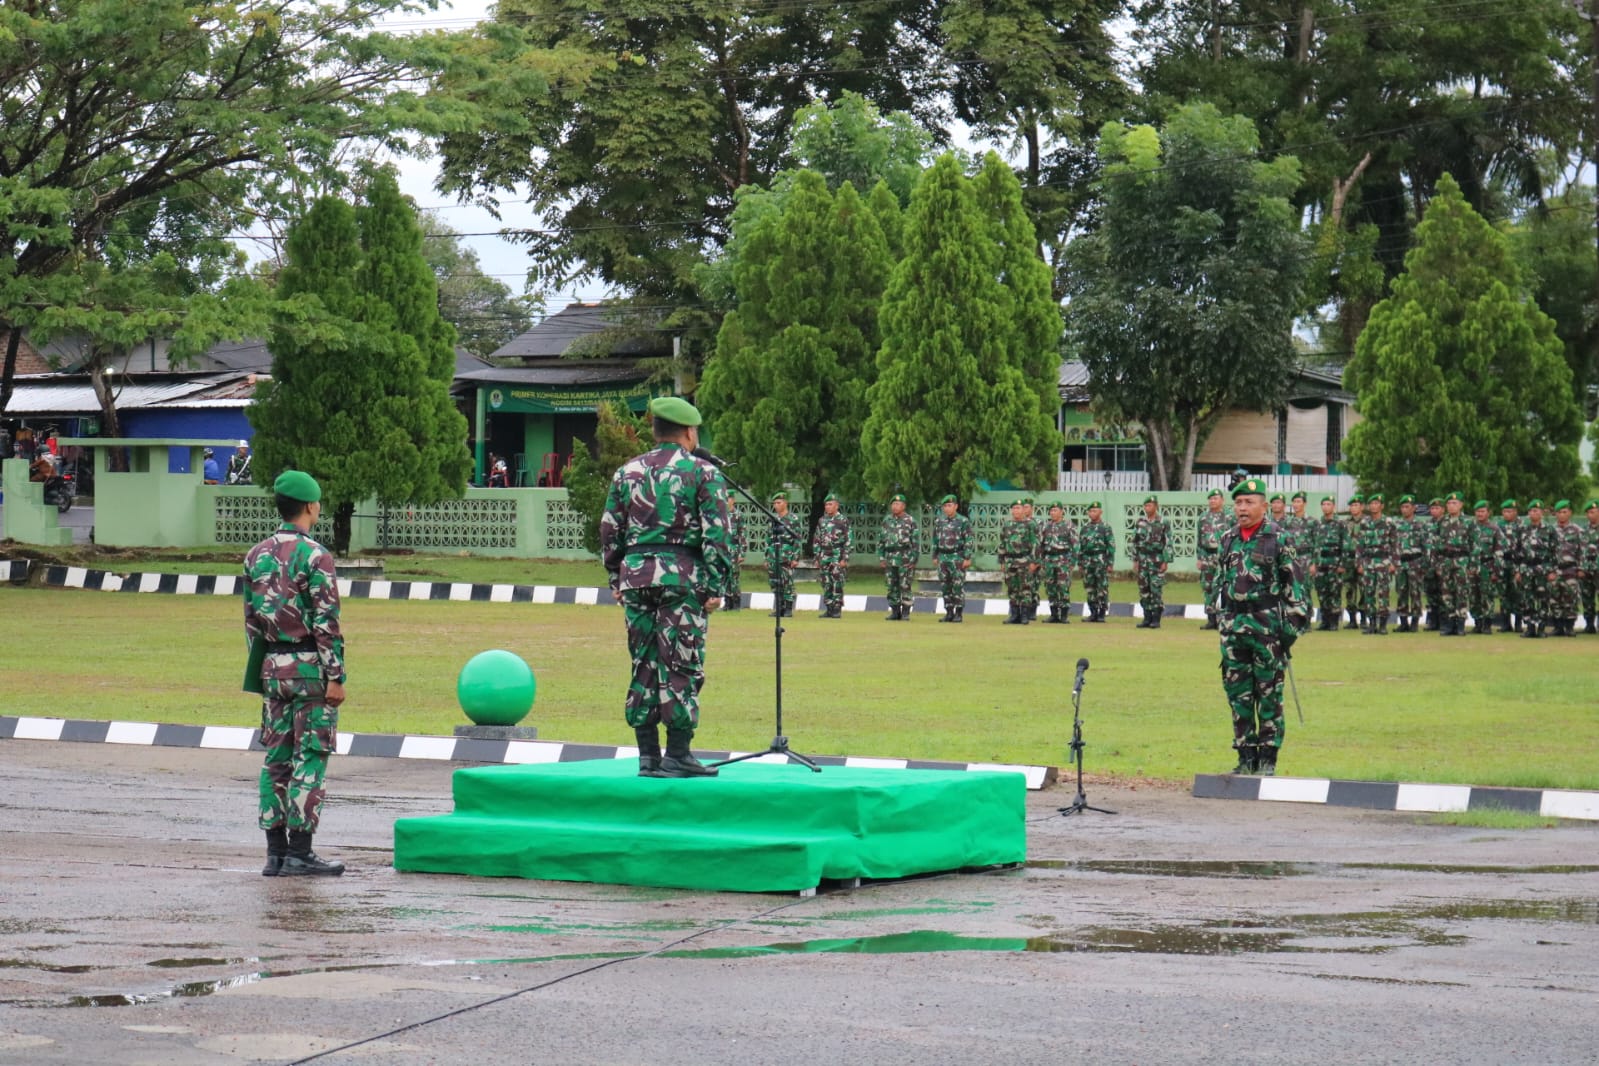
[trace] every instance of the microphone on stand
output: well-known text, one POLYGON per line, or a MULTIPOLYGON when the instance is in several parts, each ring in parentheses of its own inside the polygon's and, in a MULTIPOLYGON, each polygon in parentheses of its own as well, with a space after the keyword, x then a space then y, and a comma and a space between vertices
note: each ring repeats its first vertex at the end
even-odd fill
POLYGON ((695 457, 710 463, 720 469, 724 469, 736 465, 735 461, 726 460, 714 455, 702 447, 697 447, 690 453, 695 457))
POLYGON ((1089 666, 1089 661, 1085 658, 1080 658, 1076 665, 1076 674, 1073 691, 1074 696, 1081 692, 1084 682, 1084 676, 1089 666))

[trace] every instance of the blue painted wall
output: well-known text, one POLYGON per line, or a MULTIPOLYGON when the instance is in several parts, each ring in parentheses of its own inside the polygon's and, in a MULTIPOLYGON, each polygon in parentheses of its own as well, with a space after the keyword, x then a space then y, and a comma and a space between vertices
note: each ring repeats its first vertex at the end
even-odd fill
MULTIPOLYGON (((206 439, 211 440, 249 440, 253 438, 253 428, 248 421, 242 408, 212 409, 138 409, 120 413, 124 435, 129 437, 206 439)), ((169 449, 169 473, 189 473, 187 449, 169 449)), ((216 457, 224 470, 231 452, 219 451, 216 457)))

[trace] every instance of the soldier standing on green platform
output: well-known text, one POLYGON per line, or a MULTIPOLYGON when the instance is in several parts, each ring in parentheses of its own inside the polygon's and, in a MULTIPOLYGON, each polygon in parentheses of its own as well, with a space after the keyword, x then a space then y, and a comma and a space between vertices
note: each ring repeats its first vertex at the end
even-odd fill
POLYGON ((798 523, 790 513, 787 492, 779 491, 770 496, 769 505, 778 518, 777 522, 771 522, 765 554, 769 586, 774 596, 774 606, 770 617, 792 617, 795 603, 795 584, 794 571, 800 555, 802 536, 798 523))
POLYGON ((1357 535, 1356 552, 1357 567, 1361 582, 1362 634, 1387 635, 1387 624, 1389 619, 1391 579, 1397 568, 1397 531, 1392 521, 1383 515, 1384 497, 1380 494, 1372 494, 1366 501, 1367 514, 1357 535))
POLYGON ((263 694, 261 741, 266 753, 259 781, 259 824, 266 834, 267 860, 262 876, 338 876, 345 870, 342 863, 324 861, 311 850, 323 802, 327 759, 335 750, 338 710, 345 698, 344 644, 340 624, 340 603, 333 556, 308 534, 322 514, 320 485, 304 471, 287 471, 274 481, 274 502, 283 523, 274 534, 253 547, 244 559, 244 619, 252 666, 259 663, 259 672, 247 677, 246 690, 263 694))
POLYGON ((1474 533, 1463 514, 1463 496, 1458 492, 1451 492, 1444 499, 1445 514, 1433 531, 1430 545, 1434 569, 1438 575, 1440 587, 1440 635, 1445 636, 1465 636, 1470 599, 1469 557, 1473 549, 1474 533))
POLYGON ((1521 629, 1519 586, 1520 580, 1520 537, 1525 524, 1520 521, 1517 500, 1508 498, 1501 504, 1501 516, 1497 523, 1498 539, 1495 551, 1497 583, 1501 598, 1500 626, 1503 631, 1517 631, 1521 629))
POLYGON ((1199 520, 1196 539, 1196 562, 1201 584, 1207 620, 1201 630, 1219 629, 1214 597, 1220 539, 1233 524, 1232 516, 1224 509, 1224 495, 1219 489, 1211 489, 1207 496, 1207 511, 1199 520))
POLYGON ((1238 759, 1233 773, 1274 775, 1285 732, 1282 704, 1283 677, 1292 645, 1308 626, 1309 613, 1303 564, 1272 522, 1266 519, 1265 482, 1251 477, 1233 488, 1233 504, 1239 523, 1222 538, 1216 601, 1220 611, 1222 682, 1232 715, 1233 743, 1238 759))
POLYGON ((1492 634, 1494 622, 1493 615, 1498 598, 1497 567, 1495 551, 1499 536, 1498 529, 1491 520, 1489 504, 1485 498, 1477 501, 1474 507, 1474 521, 1470 527, 1471 549, 1468 559, 1468 577, 1471 612, 1475 621, 1475 632, 1479 634, 1492 634))
POLYGON ((720 608, 732 565, 732 542, 727 521, 727 488, 718 467, 691 454, 699 443, 700 412, 681 397, 658 397, 649 402, 656 448, 620 466, 612 479, 600 525, 602 557, 613 590, 623 605, 632 670, 624 711, 638 741, 641 777, 685 778, 716 775, 718 771, 699 762, 690 747, 698 723, 698 696, 704 684, 704 654, 709 614, 720 608), (667 743, 663 756, 657 724, 666 725, 667 743))
POLYGON ((733 497, 728 497, 728 512, 730 536, 732 547, 732 563, 723 608, 724 612, 742 610, 741 571, 747 552, 747 540, 743 524, 742 516, 733 497))
POLYGON ((824 498, 824 513, 818 524, 813 538, 812 549, 822 589, 822 618, 835 619, 841 618, 842 607, 851 546, 851 530, 849 520, 839 511, 840 501, 836 494, 828 493, 824 498))
POLYGON ((933 542, 945 612, 941 622, 958 623, 963 621, 965 576, 971 565, 971 523, 969 518, 958 511, 958 501, 954 495, 946 495, 940 502, 941 513, 933 522, 933 542))
POLYGON ((1076 563, 1078 539, 1075 525, 1065 515, 1063 506, 1059 502, 1049 505, 1048 520, 1040 530, 1040 544, 1041 576, 1045 594, 1050 604, 1050 623, 1069 624, 1070 598, 1072 571, 1076 563))
POLYGON ((1339 627, 1342 611, 1343 590, 1345 582, 1344 561, 1348 552, 1349 527, 1336 513, 1336 504, 1334 498, 1326 497, 1321 502, 1322 519, 1314 525, 1307 539, 1309 546, 1309 556, 1313 561, 1309 571, 1314 579, 1316 596, 1320 611, 1319 630, 1336 631, 1339 627))
POLYGON ((1088 521, 1079 531, 1078 559, 1082 576, 1086 604, 1089 610, 1088 622, 1102 624, 1106 622, 1110 576, 1115 556, 1114 532, 1102 520, 1102 502, 1094 501, 1089 504, 1088 521))
POLYGON ((1570 501, 1563 498, 1555 503, 1556 518, 1552 562, 1548 577, 1548 613, 1552 622, 1554 637, 1570 637, 1575 635, 1575 621, 1579 609, 1581 568, 1587 540, 1582 530, 1572 521, 1573 511, 1570 501))
POLYGON ((1158 629, 1162 618, 1165 575, 1171 559, 1170 526, 1160 515, 1158 499, 1152 494, 1143 501, 1144 514, 1135 522, 1129 545, 1129 552, 1138 584, 1144 618, 1136 627, 1158 629))
POLYGON ((914 570, 920 555, 917 542, 918 528, 915 519, 906 512, 906 498, 898 493, 891 498, 889 515, 883 521, 879 549, 879 554, 884 572, 890 611, 885 620, 909 620, 912 611, 914 570))
POLYGON ((1012 504, 1010 520, 1003 525, 1000 532, 998 555, 1005 577, 1006 590, 1009 601, 1009 616, 1004 624, 1031 624, 1033 608, 1029 609, 1029 587, 1039 569, 1038 554, 1038 526, 1027 516, 1027 504, 1019 499, 1012 504))
POLYGON ((1349 499, 1346 526, 1348 531, 1347 552, 1344 560, 1346 605, 1348 610, 1348 621, 1344 624, 1345 629, 1356 628, 1364 623, 1357 555, 1358 536, 1365 520, 1364 509, 1364 496, 1356 494, 1349 499))
POLYGON ((1585 622, 1584 634, 1596 633, 1596 601, 1599 597, 1599 500, 1589 500, 1585 509, 1587 525, 1584 529, 1585 543, 1582 568, 1580 604, 1585 622))
POLYGON ((1517 598, 1524 627, 1522 636, 1533 638, 1545 637, 1543 629, 1549 616, 1547 598, 1549 575, 1554 570, 1555 548, 1554 528, 1544 522, 1541 498, 1529 500, 1527 520, 1518 537, 1517 598))
POLYGON ((1397 539, 1398 567, 1395 584, 1396 607, 1399 618, 1398 633, 1412 633, 1417 631, 1416 622, 1420 619, 1424 602, 1424 587, 1426 574, 1429 569, 1427 543, 1429 532, 1416 517, 1415 496, 1408 494, 1400 496, 1400 517, 1393 521, 1397 539))

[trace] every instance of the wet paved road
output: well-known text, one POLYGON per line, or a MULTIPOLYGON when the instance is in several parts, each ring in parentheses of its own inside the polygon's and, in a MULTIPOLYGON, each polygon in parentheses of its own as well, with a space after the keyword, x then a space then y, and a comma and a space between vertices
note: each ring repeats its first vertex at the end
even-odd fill
POLYGON ((1196 800, 1174 793, 1090 788, 1090 801, 1122 813, 1059 819, 1060 792, 1030 796, 1030 862, 1024 870, 920 879, 801 899, 395 873, 387 863, 393 818, 448 809, 448 767, 391 760, 336 759, 320 849, 352 864, 338 881, 263 879, 251 817, 256 758, 242 753, 0 741, 0 1063, 503 1063, 1286 1062, 1591 1063, 1599 967, 1599 831, 1588 825, 1519 832, 1438 826, 1409 815, 1196 800))

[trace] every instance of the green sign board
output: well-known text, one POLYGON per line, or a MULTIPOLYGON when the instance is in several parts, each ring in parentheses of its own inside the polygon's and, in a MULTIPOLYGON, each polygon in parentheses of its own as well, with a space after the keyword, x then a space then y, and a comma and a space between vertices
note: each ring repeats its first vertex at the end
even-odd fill
POLYGON ((647 385, 637 384, 618 387, 574 387, 493 385, 479 386, 487 391, 487 404, 490 411, 496 413, 592 414, 601 403, 622 403, 635 412, 643 411, 654 394, 647 385))

